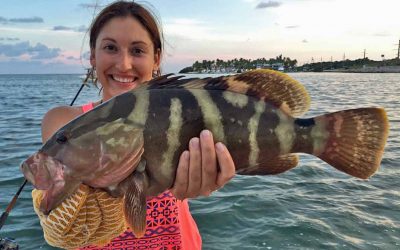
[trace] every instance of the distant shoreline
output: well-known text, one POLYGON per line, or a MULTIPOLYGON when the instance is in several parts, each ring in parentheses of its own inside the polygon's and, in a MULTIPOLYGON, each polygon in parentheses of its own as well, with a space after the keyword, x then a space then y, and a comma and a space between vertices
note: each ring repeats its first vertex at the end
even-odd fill
MULTIPOLYGON (((400 66, 385 66, 373 67, 368 66, 360 68, 342 69, 337 69, 317 71, 286 71, 283 73, 302 73, 306 72, 311 73, 400 73, 400 66)), ((237 74, 234 72, 216 72, 210 71, 208 72, 188 72, 183 74, 237 74)))
POLYGON ((366 66, 366 67, 359 68, 345 69, 323 70, 323 72, 329 72, 352 73, 400 73, 400 66, 388 66, 370 67, 366 66))

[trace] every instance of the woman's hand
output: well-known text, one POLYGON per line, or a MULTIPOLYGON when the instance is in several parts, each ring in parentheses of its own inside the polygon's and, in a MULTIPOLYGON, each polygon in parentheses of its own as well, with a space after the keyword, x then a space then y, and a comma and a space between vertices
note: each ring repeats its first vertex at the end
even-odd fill
POLYGON ((220 142, 214 145, 214 141, 211 132, 207 130, 205 130, 200 133, 200 138, 195 137, 190 140, 189 146, 189 150, 184 151, 181 156, 178 165, 175 183, 171 191, 175 197, 181 200, 188 198, 192 198, 200 196, 208 196, 214 191, 225 185, 235 174, 235 167, 231 155, 225 146, 220 142))

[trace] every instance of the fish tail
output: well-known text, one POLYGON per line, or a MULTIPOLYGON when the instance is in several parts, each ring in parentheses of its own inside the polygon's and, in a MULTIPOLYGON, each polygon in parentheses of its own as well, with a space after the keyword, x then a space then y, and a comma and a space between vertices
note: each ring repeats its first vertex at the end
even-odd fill
POLYGON ((379 167, 388 135, 389 125, 386 113, 383 108, 358 108, 360 109, 345 110, 324 115, 314 118, 315 124, 310 132, 313 139, 313 154, 317 156, 337 169, 358 178, 366 179, 375 173, 379 167))

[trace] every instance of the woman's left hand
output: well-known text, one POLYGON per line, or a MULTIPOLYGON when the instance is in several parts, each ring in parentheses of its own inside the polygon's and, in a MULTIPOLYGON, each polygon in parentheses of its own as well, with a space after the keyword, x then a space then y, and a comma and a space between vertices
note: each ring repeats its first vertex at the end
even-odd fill
POLYGON ((189 150, 184 151, 181 156, 178 165, 175 182, 171 191, 175 197, 181 200, 188 198, 192 198, 200 196, 208 196, 214 191, 225 185, 235 174, 235 168, 234 163, 230 154, 226 147, 221 143, 214 144, 213 136, 210 131, 205 130, 200 133, 200 138, 195 137, 190 140, 189 145, 189 150))

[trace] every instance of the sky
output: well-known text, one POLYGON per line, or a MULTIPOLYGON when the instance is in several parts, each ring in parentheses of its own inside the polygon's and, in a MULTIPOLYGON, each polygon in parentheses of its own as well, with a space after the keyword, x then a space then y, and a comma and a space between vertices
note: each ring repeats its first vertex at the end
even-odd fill
MULTIPOLYGON (((312 62, 363 58, 365 49, 367 57, 374 60, 382 60, 382 55, 387 59, 396 57, 400 35, 400 20, 398 12, 399 0, 149 0, 136 2, 143 3, 151 9, 162 23, 165 40, 162 68, 163 73, 174 73, 187 66, 191 66, 195 61, 223 59, 227 60, 237 58, 253 59, 262 58, 274 58, 279 55, 297 60, 299 65, 312 62)), ((96 13, 104 6, 113 1, 101 0, 0 0, 0 74, 82 73, 90 66, 87 60, 88 50, 88 37, 87 30, 96 13)))

